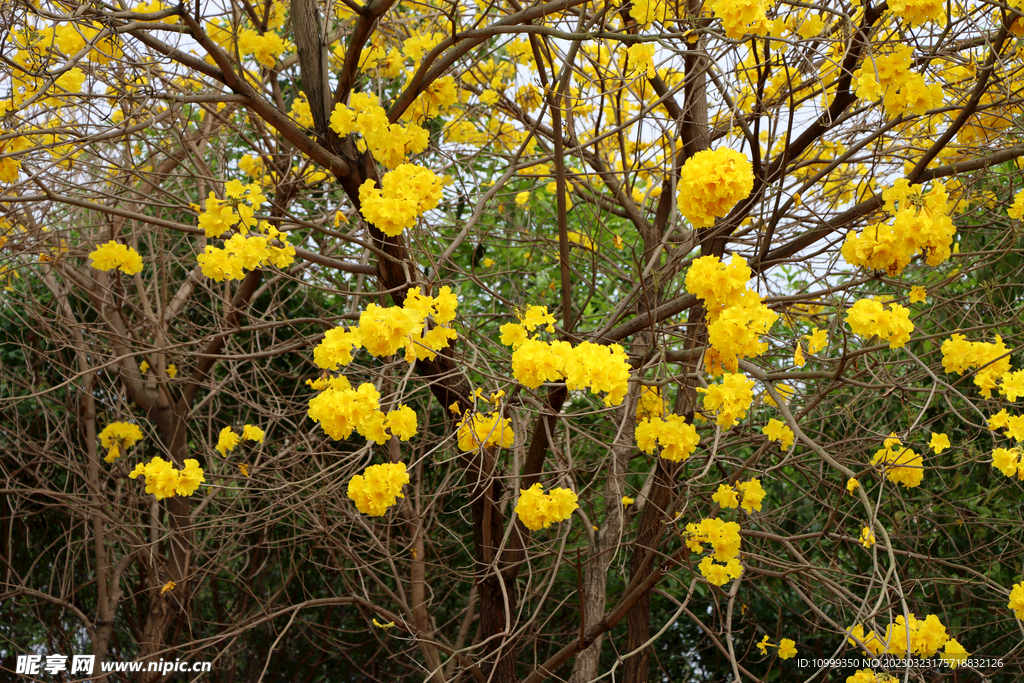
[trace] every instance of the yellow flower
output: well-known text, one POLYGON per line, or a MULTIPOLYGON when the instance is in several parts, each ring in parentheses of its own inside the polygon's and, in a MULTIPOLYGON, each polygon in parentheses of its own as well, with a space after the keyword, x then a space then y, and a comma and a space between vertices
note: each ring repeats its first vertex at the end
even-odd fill
POLYGON ((623 496, 621 500, 622 504, 624 508, 632 505, 635 501, 635 499, 627 496, 623 496))
POLYGON ((638 423, 634 434, 638 447, 646 453, 653 453, 655 445, 662 445, 661 457, 674 462, 679 462, 688 459, 696 449, 700 442, 700 438, 694 426, 686 422, 684 417, 671 414, 664 419, 658 417, 644 418, 638 423))
POLYGON ((731 486, 727 484, 720 484, 716 493, 712 495, 712 500, 718 504, 723 508, 732 509, 739 507, 739 501, 737 491, 731 486))
POLYGON ((262 444, 265 436, 264 430, 255 425, 246 424, 243 428, 242 439, 247 440, 255 441, 262 444))
POLYGON ((238 467, 243 476, 249 477, 249 466, 243 463, 239 463, 238 467))
POLYGON ((794 364, 798 367, 803 367, 806 363, 803 353, 801 344, 798 341, 797 343, 794 355, 794 364))
POLYGON ((909 298, 911 303, 926 303, 926 291, 924 287, 918 286, 912 286, 909 298))
POLYGON ((417 415, 415 411, 408 406, 403 404, 397 409, 388 412, 385 422, 385 428, 389 429, 393 435, 397 437, 402 441, 407 441, 417 433, 417 415))
POLYGON ((515 439, 510 418, 501 418, 500 413, 496 411, 489 413, 476 413, 470 419, 468 415, 458 427, 458 447, 464 451, 473 451, 481 447, 496 446, 503 448, 513 447, 515 439))
POLYGON ((767 655, 767 647, 777 647, 769 641, 769 635, 765 635, 760 642, 756 644, 757 648, 762 655, 767 655))
POLYGON ((869 527, 866 526, 862 528, 859 541, 862 546, 866 548, 871 548, 876 542, 874 534, 869 527))
POLYGON ((218 442, 215 448, 225 458, 227 453, 235 448, 241 439, 238 434, 234 433, 231 426, 225 426, 219 434, 218 442))
POLYGON ((387 630, 395 626, 395 622, 394 621, 386 623, 382 623, 373 618, 372 621, 375 626, 384 630, 387 630))
POLYGON ((884 447, 876 452, 872 460, 872 465, 883 465, 887 480, 903 485, 908 488, 918 487, 923 479, 923 458, 911 449, 902 446, 901 441, 893 435, 884 441, 884 447))
POLYGON ((157 456, 152 459, 148 464, 138 464, 129 474, 129 478, 134 479, 143 474, 146 480, 146 493, 153 493, 158 500, 174 496, 179 482, 179 471, 173 468, 172 464, 157 456))
POLYGON ((643 385, 640 390, 640 393, 636 411, 636 419, 641 420, 645 418, 660 418, 664 413, 664 402, 661 393, 660 388, 656 386, 649 386, 643 385))
POLYGON ((851 477, 846 484, 846 488, 848 492, 852 494, 856 489, 860 487, 859 481, 855 478, 851 477))
POLYGON ((1005 396, 1009 401, 1016 401, 1019 396, 1024 395, 1024 369, 1012 372, 1006 372, 1001 376, 1000 381, 999 393, 1005 396))
POLYGON ((952 669, 966 662, 970 655, 956 639, 950 638, 946 642, 944 648, 944 652, 940 654, 941 659, 952 669))
POLYGON ((358 511, 371 516, 383 516, 389 508, 397 502, 397 498, 404 498, 401 488, 410 481, 405 463, 389 463, 366 467, 362 475, 355 475, 349 483, 347 496, 354 501, 358 511))
POLYGON ((696 228, 711 227, 717 218, 726 216, 735 205, 749 195, 753 187, 752 167, 747 157, 741 153, 725 147, 715 150, 703 150, 691 156, 682 167, 678 184, 678 207, 681 214, 696 228))
POLYGON ((826 330, 815 328, 814 332, 809 335, 804 335, 804 338, 808 339, 808 351, 812 354, 816 354, 827 346, 828 341, 827 332, 826 330))
POLYGON ((786 424, 779 420, 774 418, 769 420, 769 423, 762 428, 762 433, 766 435, 769 440, 775 442, 779 442, 783 450, 788 450, 794 442, 795 436, 792 430, 786 424))
POLYGON ((943 433, 933 433, 931 437, 929 446, 930 446, 935 454, 939 454, 943 451, 951 446, 948 436, 943 433))
POLYGON ((576 244, 585 249, 591 251, 597 251, 597 248, 589 236, 572 231, 568 231, 567 234, 568 241, 573 244, 576 244))
POLYGON ((628 70, 627 75, 635 74, 652 78, 656 77, 656 70, 653 59, 655 54, 655 47, 654 43, 637 43, 627 48, 628 70))
POLYGON ((517 193, 515 197, 515 203, 520 206, 524 206, 529 202, 530 196, 530 191, 522 191, 517 193))
MULTIPOLYGON (((776 391, 787 405, 790 398, 796 394, 795 389, 787 385, 778 382, 775 386, 776 391)), ((778 407, 776 402, 768 392, 763 393, 764 399, 764 403, 769 406, 778 407)))
POLYGON ((785 660, 793 657, 797 652, 795 645, 795 641, 784 637, 780 642, 778 652, 779 658, 785 660))
POLYGON ((128 275, 132 275, 141 271, 143 267, 141 256, 132 248, 112 240, 98 247, 89 254, 93 267, 102 271, 109 271, 116 268, 128 275))
POLYGON ((746 482, 741 482, 737 484, 737 488, 742 495, 741 507, 748 513, 752 513, 754 510, 761 511, 762 507, 762 501, 767 492, 761 486, 760 480, 754 478, 746 482))
POLYGON ((1013 610, 1017 619, 1024 619, 1024 582, 1014 585, 1009 597, 1010 599, 1007 607, 1013 610))
POLYGON ((766 17, 766 3, 762 0, 712 0, 707 7, 714 13, 715 17, 721 19, 727 38, 734 40, 741 40, 745 34, 762 35, 767 35, 772 24, 766 17))
POLYGON ((409 164, 400 164, 392 171, 386 173, 382 179, 382 188, 378 189, 374 180, 367 179, 359 189, 362 216, 370 223, 389 236, 399 236, 404 230, 413 226, 420 215, 435 208, 441 200, 442 180, 427 168, 409 164))
POLYGON ((706 409, 717 412, 716 423, 724 429, 729 429, 744 417, 753 400, 753 391, 754 382, 741 374, 725 373, 722 383, 710 385, 707 389, 698 386, 697 391, 705 394, 704 405, 706 409))
POLYGON ((575 493, 565 488, 555 488, 545 494, 541 483, 536 483, 526 490, 520 490, 520 497, 515 510, 520 521, 529 529, 535 531, 547 528, 553 523, 558 523, 569 518, 574 510, 578 508, 578 499, 575 493))
POLYGON ((161 595, 173 590, 176 588, 176 583, 173 581, 168 581, 160 590, 161 595))
POLYGON ((914 329, 914 325, 909 319, 910 310, 897 304, 891 304, 890 309, 885 311, 882 303, 873 299, 862 299, 855 302, 847 314, 847 322, 854 333, 865 337, 878 336, 884 340, 888 340, 890 349, 900 348, 905 345, 914 329))
POLYGON ((108 453, 104 459, 107 463, 111 463, 124 455, 124 449, 128 449, 144 437, 139 426, 134 424, 121 422, 109 423, 99 434, 98 437, 102 446, 108 449, 108 453))
POLYGON ((197 460, 193 459, 186 459, 184 468, 180 470, 175 490, 178 495, 187 496, 192 495, 205 480, 204 473, 197 460))

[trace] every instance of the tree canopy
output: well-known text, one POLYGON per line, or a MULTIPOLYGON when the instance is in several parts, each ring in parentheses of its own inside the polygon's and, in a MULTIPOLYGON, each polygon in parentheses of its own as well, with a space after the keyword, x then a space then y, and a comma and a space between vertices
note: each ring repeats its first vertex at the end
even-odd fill
POLYGON ((0 6, 0 471, 3 481, 0 667, 14 672, 18 655, 92 654, 102 662, 211 661, 214 681, 698 681, 1015 680, 1024 620, 1024 452, 1022 305, 1024 5, 972 0, 584 1, 218 0, 214 2, 12 0, 0 6))

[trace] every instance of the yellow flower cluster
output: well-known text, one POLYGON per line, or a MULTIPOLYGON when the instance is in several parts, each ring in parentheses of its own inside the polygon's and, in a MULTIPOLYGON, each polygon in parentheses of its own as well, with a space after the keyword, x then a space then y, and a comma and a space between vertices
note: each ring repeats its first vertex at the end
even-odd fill
POLYGON ((662 23, 668 18, 669 6, 667 0, 634 0, 630 5, 629 15, 642 27, 646 28, 650 27, 654 21, 662 23))
POLYGON ((620 405, 628 390, 629 364, 624 349, 616 344, 606 346, 585 342, 573 347, 569 342, 559 341, 549 343, 528 336, 537 326, 546 325, 548 331, 553 331, 554 319, 543 306, 530 306, 518 323, 507 323, 501 327, 501 342, 514 348, 512 356, 512 368, 515 378, 525 386, 532 389, 546 382, 564 380, 568 389, 572 390, 589 388, 592 394, 608 392, 603 401, 606 406, 620 405))
POLYGON ((945 4, 940 0, 890 0, 889 9, 897 16, 904 20, 909 26, 914 27, 922 25, 928 21, 934 21, 940 26, 946 26, 946 15, 945 4))
POLYGON ((713 585, 722 586, 731 579, 738 578, 742 572, 742 566, 738 559, 741 543, 739 523, 726 522, 718 518, 709 518, 697 523, 689 523, 686 527, 686 543, 691 552, 700 553, 704 551, 703 543, 709 544, 714 554, 704 557, 698 566, 702 574, 713 585), (715 560, 723 564, 718 564, 715 560))
POLYGON ((725 509, 734 509, 741 506, 748 513, 762 510, 762 502, 766 494, 759 480, 755 478, 745 482, 738 482, 736 487, 726 484, 720 484, 716 492, 712 496, 712 500, 725 509))
POLYGON ((713 0, 707 4, 714 13, 715 17, 721 19, 727 38, 734 40, 740 40, 747 34, 767 36, 772 26, 766 15, 767 4, 761 0, 713 0))
POLYGON ((987 420, 989 430, 1005 429, 1004 435, 1012 438, 1018 443, 1024 440, 1024 416, 1019 416, 1009 415, 1004 408, 987 420))
MULTIPOLYGON (((787 638, 782 638, 778 646, 778 651, 779 658, 784 660, 792 658, 797 653, 794 640, 787 638)), ((776 645, 770 642, 769 636, 765 635, 759 643, 755 644, 761 655, 767 655, 767 648, 772 647, 776 647, 776 645)))
POLYGON ((417 417, 415 411, 404 405, 385 414, 379 408, 380 394, 372 384, 364 383, 354 391, 345 376, 330 378, 320 393, 309 401, 308 415, 315 422, 319 423, 327 435, 336 440, 346 439, 355 431, 367 439, 383 445, 392 435, 405 442, 417 433, 417 417))
POLYGON ((748 514, 756 510, 760 512, 762 508, 762 502, 766 494, 761 484, 759 479, 753 478, 750 481, 737 483, 737 488, 742 495, 741 506, 748 514))
POLYGON ((887 673, 876 674, 873 670, 867 669, 857 670, 853 675, 847 677, 846 683, 896 683, 899 679, 887 673))
POLYGON ((794 442, 795 436, 792 430, 783 422, 772 417, 767 425, 762 428, 762 433, 766 435, 769 440, 775 442, 779 442, 784 451, 789 449, 794 442))
POLYGON ((808 353, 815 354, 827 347, 828 339, 827 330, 814 328, 813 334, 803 336, 808 340, 808 353))
POLYGON ((888 340, 890 349, 900 348, 905 345, 914 329, 913 323, 909 320, 910 310, 893 302, 887 311, 881 302, 873 299, 862 299, 855 302, 847 313, 846 320, 854 333, 865 337, 878 336, 883 340, 888 340))
POLYGON ((223 427, 218 436, 218 442, 215 449, 224 457, 239 444, 241 440, 248 440, 263 443, 265 432, 260 428, 253 425, 247 424, 243 426, 243 432, 241 436, 234 432, 233 428, 230 426, 223 427))
POLYGON ((899 45, 893 52, 875 57, 873 62, 869 61, 854 72, 854 83, 857 97, 868 100, 876 100, 884 95, 883 106, 885 113, 890 116, 905 114, 921 115, 931 109, 941 105, 943 101, 943 90, 938 82, 927 84, 922 74, 913 70, 913 47, 909 45, 899 45))
POLYGON ((859 235, 853 230, 848 234, 842 248, 842 254, 849 264, 885 271, 890 275, 899 275, 917 253, 923 253, 929 265, 936 266, 949 259, 956 229, 949 215, 951 208, 945 186, 938 182, 929 193, 923 194, 919 185, 910 186, 906 179, 898 179, 892 188, 884 190, 885 209, 894 216, 892 224, 878 223, 866 229, 859 235))
POLYGON ((673 462, 679 462, 688 459, 696 449, 700 442, 700 438, 695 427, 691 424, 687 423, 684 417, 670 413, 665 419, 658 417, 644 418, 636 425, 635 434, 638 448, 648 454, 653 453, 655 446, 659 444, 662 448, 660 456, 673 462))
POLYGON ((923 481, 923 458, 911 449, 902 446, 902 442, 893 434, 883 442, 883 448, 876 452, 871 461, 873 465, 881 465, 884 469, 887 479, 892 482, 901 484, 907 488, 917 487, 923 481))
POLYGON ((144 437, 139 425, 122 422, 114 422, 107 425, 98 435, 101 445, 108 450, 107 454, 104 459, 106 463, 111 463, 124 455, 123 450, 130 448, 144 437))
POLYGON ((717 412, 716 424, 726 429, 730 428, 744 417, 753 400, 753 392, 754 382, 741 374, 733 373, 724 373, 722 384, 712 384, 708 388, 698 387, 697 391, 705 394, 704 401, 704 407, 709 410, 717 412))
POLYGON ((368 179, 359 188, 360 209, 363 216, 367 221, 389 236, 399 236, 404 230, 413 226, 420 215, 434 208, 439 204, 442 194, 442 180, 427 168, 409 164, 402 164, 382 177, 382 189, 378 189, 374 180, 368 179))
POLYGON ((664 413, 664 402, 661 394, 660 387, 643 385, 641 387, 636 410, 636 418, 638 421, 649 418, 660 418, 664 413))
POLYGON ((687 273, 685 281, 686 290, 704 302, 709 318, 717 318, 725 308, 736 303, 747 289, 747 283, 753 274, 742 257, 734 254, 728 264, 722 262, 718 257, 712 256, 700 257, 693 262, 687 273))
POLYGON ((89 254, 93 267, 102 271, 109 271, 113 269, 118 269, 128 275, 132 275, 141 271, 143 267, 141 256, 132 248, 126 245, 120 244, 112 240, 99 246, 89 254))
POLYGON ((578 497, 573 491, 563 488, 555 488, 545 494, 541 483, 536 483, 526 490, 520 490, 520 497, 515 510, 519 519, 529 530, 536 531, 547 528, 553 523, 559 523, 569 518, 578 507, 578 497))
POLYGON ((1024 480, 1024 463, 1021 462, 1021 449, 1018 447, 1009 449, 1003 448, 996 448, 993 452, 993 467, 998 470, 1004 475, 1011 478, 1016 475, 1020 480, 1024 480))
POLYGON ((942 433, 932 433, 929 446, 935 454, 940 454, 945 450, 951 447, 951 444, 947 434, 942 433))
MULTIPOLYGON (((1010 372, 1010 351, 1003 342, 1001 336, 996 335, 994 343, 976 342, 969 342, 963 335, 955 334, 951 338, 943 342, 941 349, 943 357, 943 367, 946 372, 960 375, 975 368, 982 368, 974 375, 974 382, 984 397, 989 397, 992 390, 997 388, 997 381, 1010 372)), ((1009 383, 1010 388, 1016 386, 1016 378, 1011 377, 1009 383)), ((1014 394, 1019 393, 1015 389, 1011 389, 1014 394)))
POLYGON ((501 336, 500 340, 503 345, 512 346, 515 350, 530 337, 529 336, 537 327, 544 326, 547 332, 554 332, 555 318, 547 310, 546 306, 531 306, 523 313, 517 310, 516 315, 520 323, 506 323, 500 327, 501 336))
POLYGON ((402 114, 401 119, 407 121, 424 121, 441 115, 447 109, 458 103, 459 99, 459 91, 452 76, 446 76, 433 80, 427 87, 416 99, 410 107, 402 114))
POLYGON ((635 74, 652 78, 657 75, 654 63, 655 47, 654 43, 637 43, 627 48, 627 58, 628 64, 627 71, 627 75, 631 75, 635 74))
POLYGON ((282 232, 268 222, 255 219, 255 213, 267 200, 257 184, 244 184, 237 180, 230 180, 225 185, 226 200, 219 200, 212 191, 199 218, 199 227, 203 229, 208 238, 220 238, 233 229, 238 229, 224 242, 224 248, 207 245, 197 259, 204 275, 216 281, 244 279, 245 271, 271 265, 281 268, 289 266, 295 259, 295 248, 288 243, 288 233, 282 232))
POLYGON ((287 43, 275 32, 259 33, 250 29, 243 29, 238 36, 238 49, 240 54, 244 56, 252 55, 260 64, 268 68, 273 68, 277 62, 277 58, 289 50, 291 46, 287 43))
POLYGON ((196 459, 188 459, 184 461, 185 467, 179 470, 174 468, 172 464, 159 457, 154 457, 150 463, 146 464, 139 463, 129 474, 130 479, 136 479, 140 474, 145 476, 146 482, 145 492, 154 494, 158 501, 175 495, 190 496, 205 480, 203 471, 196 459))
POLYGON ((324 340, 314 348, 314 363, 325 370, 334 370, 351 362, 353 348, 364 348, 373 356, 388 356, 405 347, 405 358, 411 363, 418 359, 433 360, 437 352, 448 346, 449 341, 457 337, 455 330, 447 325, 454 320, 458 303, 456 296, 448 286, 441 288, 436 297, 424 296, 419 288, 410 288, 402 306, 382 307, 372 303, 361 313, 358 325, 347 329, 342 326, 327 331, 324 340), (435 325, 426 330, 428 317, 435 325))
MULTIPOLYGON (((3 156, 15 154, 31 147, 32 143, 25 136, 19 136, 5 140, 0 140, 0 176, 0 182, 7 183, 14 183, 20 178, 21 159, 16 156, 3 156)), ((0 137, 6 131, 0 130, 0 137)))
MULTIPOLYGON (((749 195, 753 187, 752 167, 745 154, 723 147, 716 150, 706 150, 698 152, 688 159, 680 171, 677 200, 679 212, 696 228, 713 226, 716 218, 726 216, 735 205, 749 195)), ((738 0, 719 0, 718 4, 732 3, 738 0)))
POLYGON ((203 254, 198 255, 197 260, 205 276, 219 282, 226 280, 239 280, 244 278, 246 271, 272 265, 281 268, 286 267, 294 261, 295 253, 294 247, 286 242, 287 234, 279 232, 268 223, 261 221, 261 227, 268 230, 268 236, 235 234, 225 242, 224 248, 207 245, 203 254), (272 245, 270 240, 275 238, 281 240, 286 246, 280 247, 272 245))
POLYGON ((405 126, 390 123, 385 110, 379 103, 377 96, 367 93, 353 93, 348 106, 341 103, 336 105, 330 119, 330 128, 342 138, 354 132, 360 133, 368 149, 377 161, 389 169, 395 169, 405 162, 408 154, 418 154, 427 148, 429 141, 429 132, 414 123, 405 126))
POLYGON ((939 655, 952 669, 963 662, 970 656, 959 643, 948 635, 945 627, 936 615, 931 614, 922 620, 917 619, 912 612, 907 620, 903 615, 897 616, 895 622, 888 625, 884 637, 877 635, 872 630, 866 634, 863 625, 858 624, 851 628, 848 641, 851 645, 858 646, 857 641, 874 655, 888 654, 903 657, 910 655, 927 659, 936 655, 940 649, 945 650, 939 655))
POLYGON ((720 374, 726 370, 736 372, 740 358, 757 356, 767 350, 768 344, 760 341, 760 335, 767 334, 778 315, 763 304, 758 294, 747 287, 751 272, 744 259, 734 254, 728 265, 713 255, 695 259, 686 276, 686 290, 704 301, 708 317, 708 337, 712 348, 706 351, 706 367, 711 374, 720 374))
POLYGON ((616 344, 605 346, 583 342, 574 348, 569 342, 559 341, 549 343, 535 339, 527 339, 516 348, 512 355, 512 368, 515 378, 528 388, 536 388, 545 382, 563 380, 569 390, 589 388, 592 394, 608 392, 603 401, 606 406, 620 405, 628 390, 629 365, 628 359, 622 347, 616 344))
POLYGON ((208 238, 219 238, 237 224, 240 224, 239 230, 243 235, 256 226, 254 215, 267 200, 259 186, 255 184, 244 184, 237 180, 230 180, 225 185, 226 200, 221 200, 211 191, 206 201, 205 209, 199 215, 198 226, 203 229, 208 238))
POLYGON ((1014 585, 1009 597, 1008 608, 1014 610, 1015 618, 1024 620, 1024 582, 1014 585))
POLYGON ((728 484, 720 484, 717 490, 712 496, 712 500, 721 507, 727 509, 736 509, 739 505, 739 500, 737 490, 732 486, 728 484))
POLYGON ((355 475, 349 483, 347 496, 354 501, 359 511, 370 516, 383 516, 389 508, 397 502, 397 498, 404 498, 401 488, 410 481, 405 463, 388 463, 366 467, 362 475, 355 475))
POLYGON ((1015 194, 1013 203, 1007 213, 1009 217, 1018 220, 1024 218, 1024 189, 1015 194))
POLYGON ((1024 370, 1009 372, 1003 374, 1000 379, 1000 383, 999 392, 1010 401, 1016 401, 1022 395, 1024 395, 1024 370))
POLYGON ((472 451, 482 447, 497 446, 503 448, 511 448, 514 444, 514 432, 510 425, 512 421, 508 418, 501 418, 499 411, 488 413, 476 413, 471 417, 467 415, 460 424, 458 430, 458 447, 464 451, 472 451))

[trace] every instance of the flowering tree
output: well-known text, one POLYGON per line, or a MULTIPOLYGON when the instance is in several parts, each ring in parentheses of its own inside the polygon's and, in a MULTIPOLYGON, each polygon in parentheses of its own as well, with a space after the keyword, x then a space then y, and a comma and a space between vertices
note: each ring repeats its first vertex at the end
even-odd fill
POLYGON ((1024 611, 1019 505, 1024 371, 1012 368, 1020 337, 1018 139, 1023 21, 1016 5, 957 1, 697 2, 396 3, 388 0, 89 3, 4 2, 0 260, 5 287, 0 354, 4 491, 3 666, 22 652, 93 653, 100 660, 211 659, 217 680, 388 678, 495 681, 592 680, 885 680, 885 670, 917 680, 966 669, 995 681, 1021 665, 1014 649, 1024 611))

